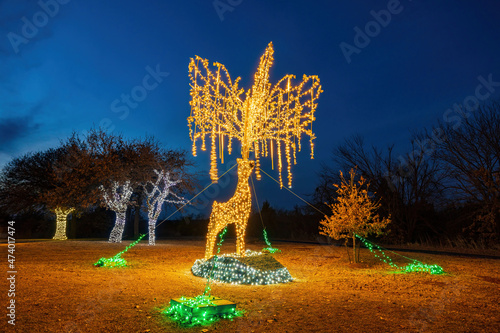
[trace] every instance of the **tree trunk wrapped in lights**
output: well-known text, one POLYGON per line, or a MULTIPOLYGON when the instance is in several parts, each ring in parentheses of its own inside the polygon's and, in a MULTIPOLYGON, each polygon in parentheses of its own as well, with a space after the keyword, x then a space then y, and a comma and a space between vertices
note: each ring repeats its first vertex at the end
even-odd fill
POLYGON ((111 188, 110 193, 102 186, 99 188, 102 192, 103 198, 107 207, 115 212, 116 214, 115 224, 112 230, 109 238, 109 242, 121 242, 122 240, 124 228, 126 217, 126 212, 133 189, 129 181, 127 181, 122 184, 118 182, 114 181, 111 188))
POLYGON ((169 173, 162 171, 154 170, 157 176, 156 182, 148 182, 146 186, 144 186, 144 191, 147 196, 146 200, 148 211, 149 241, 149 245, 155 245, 155 233, 156 223, 162 209, 164 202, 175 203, 185 203, 184 199, 171 192, 171 187, 181 182, 181 180, 171 181, 169 173), (170 194, 179 200, 166 200, 169 194, 170 194))
POLYGON ((56 229, 55 234, 53 238, 55 240, 66 240, 67 238, 66 234, 67 216, 75 210, 71 208, 58 207, 54 209, 54 213, 56 214, 56 229))
MULTIPOLYGON (((190 61, 189 68, 191 83, 191 114, 188 120, 190 136, 193 143, 192 150, 194 157, 197 151, 196 140, 202 140, 201 149, 206 150, 207 135, 210 139, 211 162, 210 175, 213 182, 217 182, 217 156, 224 162, 224 150, 227 146, 228 155, 232 153, 232 142, 234 138, 240 142, 242 159, 238 164, 239 171, 248 169, 247 165, 251 152, 254 152, 256 177, 260 180, 260 158, 270 156, 274 169, 274 158, 277 158, 280 186, 283 187, 282 172, 283 167, 282 156, 284 151, 287 164, 288 186, 292 185, 291 165, 296 163, 296 152, 301 150, 302 144, 301 139, 302 133, 310 137, 311 159, 314 153, 313 141, 315 137, 311 126, 315 119, 314 115, 317 105, 316 101, 322 91, 319 78, 313 75, 309 76, 304 75, 302 81, 296 85, 291 85, 295 75, 286 75, 273 86, 269 81, 269 71, 273 63, 273 46, 270 42, 265 52, 261 57, 252 88, 247 91, 238 87, 240 77, 233 82, 225 66, 214 62, 215 72, 210 71, 208 60, 197 56, 190 61)), ((213 232, 212 228, 219 229, 232 221, 227 220, 213 221, 219 215, 213 213, 211 217, 206 256, 211 256, 212 250, 210 246, 213 232)), ((239 190, 247 187, 243 185, 237 189, 233 199, 245 195, 239 190)), ((244 255, 244 243, 238 238, 238 242, 243 245, 236 250, 244 255)), ((254 166, 248 172, 244 172, 245 181, 248 186, 248 179, 254 166)), ((250 211, 250 205, 247 211, 241 211, 242 216, 246 216, 250 211)), ((244 238, 244 226, 239 238, 244 238)), ((215 212, 218 203, 214 203, 213 212, 215 212)))

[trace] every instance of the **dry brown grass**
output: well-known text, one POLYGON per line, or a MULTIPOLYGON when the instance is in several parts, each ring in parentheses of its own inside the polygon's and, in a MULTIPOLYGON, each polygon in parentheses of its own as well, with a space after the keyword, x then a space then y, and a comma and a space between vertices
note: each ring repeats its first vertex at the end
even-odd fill
MULTIPOLYGON (((104 241, 50 241, 18 243, 16 247, 16 258, 18 274, 16 302, 17 317, 15 331, 20 332, 203 332, 328 332, 497 332, 500 328, 499 310, 500 296, 500 260, 411 253, 402 253, 427 263, 438 263, 450 274, 438 276, 423 274, 395 274, 365 250, 361 254, 362 263, 353 266, 345 262, 345 248, 317 245, 282 243, 272 244, 284 252, 275 256, 288 269, 296 281, 287 284, 263 286, 228 285, 216 283, 212 286, 214 295, 236 302, 239 308, 246 311, 244 317, 229 321, 221 321, 209 327, 180 328, 160 313, 168 304, 171 298, 197 295, 203 292, 206 280, 191 275, 190 268, 196 259, 203 257, 204 241, 168 240, 151 247, 144 240, 124 255, 131 266, 123 269, 94 268, 92 264, 102 256, 110 257, 123 249, 129 242, 110 244, 104 241)), ((3 315, 0 331, 14 331, 3 315)), ((250 243, 248 247, 254 251, 263 247, 260 243, 250 243)), ((234 252, 229 240, 222 252, 234 252)), ((2 278, 2 294, 6 294, 7 286, 2 278)), ((5 257, 6 245, 2 243, 1 247, 5 257)))

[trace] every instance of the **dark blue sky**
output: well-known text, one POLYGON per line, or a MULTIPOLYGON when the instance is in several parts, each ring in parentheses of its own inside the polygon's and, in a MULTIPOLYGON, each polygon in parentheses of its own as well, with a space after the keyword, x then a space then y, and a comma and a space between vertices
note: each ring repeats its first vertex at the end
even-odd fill
MULTIPOLYGON (((320 97, 314 126, 317 139, 315 143, 316 159, 310 160, 308 147, 298 155, 298 163, 293 169, 294 191, 301 195, 312 193, 316 184, 315 172, 320 169, 321 162, 328 162, 331 149, 346 138, 358 133, 364 136, 367 143, 383 147, 394 143, 399 154, 406 151, 411 131, 431 126, 456 103, 474 102, 474 98, 488 101, 499 97, 500 83, 500 6, 498 1, 336 1, 252 1, 248 0, 192 1, 148 1, 44 0, 40 1, 0 0, 0 167, 12 158, 27 152, 55 146, 75 130, 81 132, 101 123, 130 138, 152 134, 169 147, 191 149, 186 118, 189 114, 188 59, 196 55, 225 64, 233 78, 241 75, 244 88, 249 88, 260 57, 270 40, 274 43, 275 59, 270 81, 277 82, 284 74, 315 74, 320 77, 324 92, 320 97), (130 95, 134 88, 147 94, 127 105, 121 99, 122 94, 130 95), (156 81, 142 82, 146 75, 158 68, 162 73, 156 81), (493 82, 479 89, 480 99, 476 88, 482 83, 480 77, 493 82), (146 84, 151 90, 138 89, 146 84)), ((257 187, 259 202, 266 198, 275 206, 286 207, 300 202, 265 176, 257 187)), ((195 160, 208 176, 208 153, 201 153, 195 160)), ((270 173, 270 163, 264 163, 263 168, 270 173)))

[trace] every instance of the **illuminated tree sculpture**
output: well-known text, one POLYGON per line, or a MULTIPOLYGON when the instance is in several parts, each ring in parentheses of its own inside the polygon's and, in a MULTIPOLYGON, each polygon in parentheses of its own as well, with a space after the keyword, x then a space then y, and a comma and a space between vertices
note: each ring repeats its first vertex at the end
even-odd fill
POLYGON ((111 189, 107 190, 103 186, 99 186, 102 193, 103 198, 107 207, 115 212, 116 216, 115 220, 115 224, 112 230, 109 238, 109 242, 121 242, 123 234, 126 217, 126 213, 128 204, 133 191, 130 181, 126 181, 122 184, 116 181, 112 183, 111 189))
MULTIPOLYGON (((292 86, 293 75, 286 75, 273 86, 269 81, 269 71, 273 63, 273 48, 271 42, 261 58, 259 66, 255 74, 253 87, 245 92, 243 88, 238 88, 239 76, 233 83, 225 66, 214 62, 215 72, 210 71, 208 60, 196 56, 189 64, 191 84, 191 114, 188 120, 191 140, 193 141, 192 152, 196 157, 196 140, 201 139, 201 149, 206 151, 206 138, 210 137, 211 164, 210 175, 213 182, 217 182, 217 152, 223 164, 225 148, 231 155, 233 138, 241 144, 241 158, 238 162, 239 177, 245 176, 247 185, 251 170, 247 172, 250 152, 254 152, 256 177, 260 180, 260 157, 270 157, 274 169, 274 159, 276 154, 280 184, 282 186, 283 153, 287 161, 288 187, 292 185, 291 163, 296 164, 296 152, 301 150, 301 139, 302 133, 310 137, 311 159, 314 152, 312 123, 315 119, 314 115, 317 105, 316 101, 322 92, 319 77, 303 75, 303 79, 298 85, 292 86), (242 175, 239 170, 245 170, 242 175)), ((221 229, 223 225, 233 222, 226 219, 212 222, 212 215, 208 237, 213 238, 212 228, 221 229)), ((245 196, 243 192, 246 187, 240 178, 234 197, 245 196)), ((244 244, 241 240, 244 236, 244 229, 237 234, 241 246, 237 248, 237 254, 244 255, 244 244)), ((244 218, 249 212, 250 207, 243 205, 235 213, 244 218)), ((213 251, 210 247, 214 240, 207 239, 206 257, 210 257, 213 251)), ((213 213, 218 204, 214 202, 213 213)))
POLYGON ((148 211, 149 239, 149 245, 155 245, 155 233, 156 223, 160 213, 161 213, 162 207, 165 202, 174 203, 185 203, 186 201, 171 191, 171 187, 172 187, 181 182, 181 180, 172 181, 170 178, 170 174, 163 171, 154 170, 157 176, 155 182, 149 181, 145 187, 144 185, 144 191, 147 197, 146 202, 148 211), (179 200, 167 200, 168 195, 170 194, 179 200))

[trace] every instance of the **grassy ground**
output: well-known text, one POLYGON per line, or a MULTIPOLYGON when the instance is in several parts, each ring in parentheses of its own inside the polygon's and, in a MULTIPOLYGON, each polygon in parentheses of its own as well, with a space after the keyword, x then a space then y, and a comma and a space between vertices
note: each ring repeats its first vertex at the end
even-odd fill
MULTIPOLYGON (((286 243, 272 244, 282 250, 275 258, 288 268, 295 280, 286 284, 266 286, 227 285, 216 283, 212 286, 213 295, 235 302, 246 314, 232 321, 221 321, 209 327, 181 328, 160 314, 172 298, 198 295, 203 292, 206 280, 192 275, 190 269, 195 260, 203 257, 204 245, 202 241, 168 240, 151 247, 144 240, 124 255, 131 267, 115 269, 96 268, 92 265, 101 257, 110 257, 122 250, 129 242, 110 244, 104 241, 50 241, 18 243, 15 251, 17 268, 16 295, 16 326, 8 325, 4 314, 0 326, 0 331, 35 332, 296 332, 496 332, 500 330, 500 260, 417 253, 401 253, 426 263, 442 265, 448 275, 402 274, 392 271, 366 250, 361 250, 362 264, 347 264, 345 249, 341 247, 286 243)), ((234 242, 227 240, 221 252, 234 252, 234 242)), ((264 245, 260 243, 249 243, 248 248, 259 251, 264 245)), ((2 278, 1 293, 5 295, 9 287, 2 278)), ((6 258, 7 245, 1 243, 0 247, 6 258)), ((5 259, 2 268, 7 271, 5 259)))

